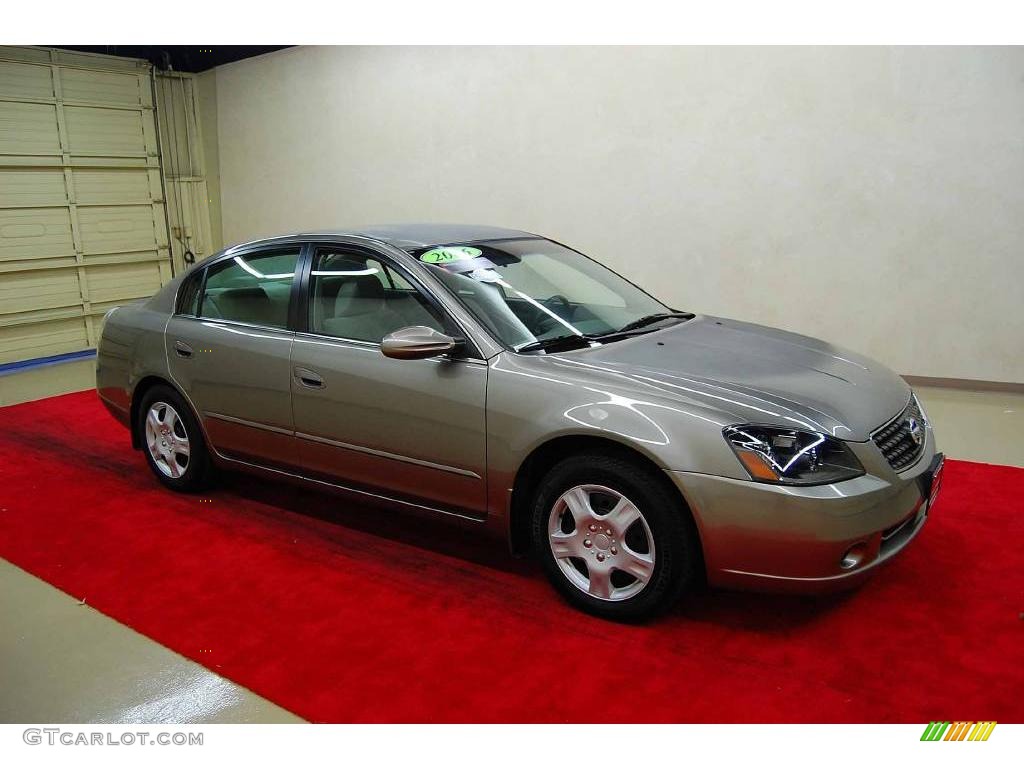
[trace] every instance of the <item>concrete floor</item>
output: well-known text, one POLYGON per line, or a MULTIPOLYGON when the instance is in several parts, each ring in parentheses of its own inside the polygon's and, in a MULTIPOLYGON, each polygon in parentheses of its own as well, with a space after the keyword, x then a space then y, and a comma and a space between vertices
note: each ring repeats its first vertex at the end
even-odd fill
MULTIPOLYGON (((7 562, 0 560, 0 697, 0 722, 108 722, 115 723, 302 722, 298 717, 105 616, 7 562)), ((940 447, 951 458, 1024 466, 1024 394, 931 387, 915 388, 939 437, 940 447)), ((0 406, 91 387, 93 360, 0 377, 0 406)))
POLYGON ((918 386, 915 390, 936 433, 940 449, 952 458, 988 463, 1024 467, 1024 404, 1024 393, 973 391, 961 389, 918 386))
POLYGON ((95 386, 95 359, 83 359, 8 374, 0 375, 0 406, 4 406, 92 388, 95 386))
POLYGON ((303 722, 300 718, 132 630, 0 558, 0 615, 5 619, 0 634, 0 723, 274 723, 303 722))

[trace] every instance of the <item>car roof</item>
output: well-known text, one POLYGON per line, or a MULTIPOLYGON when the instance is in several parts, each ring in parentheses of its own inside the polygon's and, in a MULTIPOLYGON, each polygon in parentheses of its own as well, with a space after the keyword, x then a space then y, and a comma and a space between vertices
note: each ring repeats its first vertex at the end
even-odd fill
MULTIPOLYGON (((529 238, 536 238, 536 235, 520 230, 484 225, 424 223, 407 223, 348 228, 329 229, 296 233, 247 242, 243 245, 253 245, 283 239, 302 239, 306 238, 355 236, 373 239, 407 250, 431 246, 487 240, 529 238)), ((227 250, 233 250, 237 245, 227 250)))

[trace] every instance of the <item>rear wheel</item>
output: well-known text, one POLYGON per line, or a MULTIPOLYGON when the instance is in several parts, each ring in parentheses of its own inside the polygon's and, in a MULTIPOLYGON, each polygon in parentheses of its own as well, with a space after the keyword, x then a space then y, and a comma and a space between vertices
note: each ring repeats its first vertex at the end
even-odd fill
POLYGON ((542 481, 535 498, 532 521, 534 545, 552 583, 570 603, 588 612, 613 620, 631 621, 647 619, 673 605, 693 579, 699 558, 699 546, 687 511, 659 476, 640 464, 614 456, 595 454, 567 458, 555 466, 542 481))
POLYGON ((138 423, 139 439, 151 470, 160 482, 173 490, 185 492, 199 490, 208 485, 212 475, 212 466, 201 430, 188 405, 178 393, 169 387, 158 385, 147 391, 140 406, 138 423))

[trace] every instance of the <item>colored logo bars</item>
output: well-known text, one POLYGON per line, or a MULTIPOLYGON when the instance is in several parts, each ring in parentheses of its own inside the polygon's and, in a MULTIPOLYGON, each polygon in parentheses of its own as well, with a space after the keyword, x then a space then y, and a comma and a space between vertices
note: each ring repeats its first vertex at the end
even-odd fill
POLYGON ((934 721, 929 723, 921 737, 920 741, 987 741, 997 723, 995 721, 967 722, 958 721, 953 723, 940 721, 934 721))

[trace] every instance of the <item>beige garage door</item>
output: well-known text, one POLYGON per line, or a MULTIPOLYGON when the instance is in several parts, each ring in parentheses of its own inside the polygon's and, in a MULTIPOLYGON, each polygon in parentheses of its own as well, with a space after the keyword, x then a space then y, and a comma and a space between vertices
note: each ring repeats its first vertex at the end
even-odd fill
POLYGON ((0 47, 0 364, 86 350, 96 346, 102 315, 111 307, 152 294, 172 276, 153 106, 152 73, 148 63, 48 50, 0 47))

